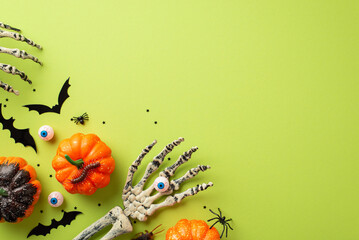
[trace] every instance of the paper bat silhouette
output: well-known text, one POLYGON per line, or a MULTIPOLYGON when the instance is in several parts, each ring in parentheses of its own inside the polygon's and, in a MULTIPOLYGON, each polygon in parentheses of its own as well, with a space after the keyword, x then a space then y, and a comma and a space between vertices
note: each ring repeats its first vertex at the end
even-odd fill
POLYGON ((40 115, 47 112, 52 112, 60 114, 61 108, 66 99, 69 97, 68 90, 68 89, 71 85, 69 83, 69 79, 71 78, 68 78, 63 85, 58 97, 58 104, 57 104, 52 107, 50 107, 45 105, 37 104, 25 105, 22 107, 26 107, 30 110, 29 111, 33 110, 37 111, 40 115))
POLYGON ((28 238, 33 235, 40 236, 38 235, 42 235, 44 236, 50 233, 51 230, 55 228, 55 229, 59 227, 57 226, 63 226, 70 225, 73 220, 75 220, 76 216, 80 214, 83 212, 75 211, 68 212, 64 211, 62 219, 59 221, 58 221, 54 219, 51 220, 51 224, 48 226, 46 226, 40 223, 34 228, 31 230, 27 237, 28 238))
POLYGON ((0 102, 0 122, 2 123, 4 131, 7 128, 10 132, 10 137, 14 139, 16 143, 20 142, 22 144, 26 147, 27 146, 31 146, 37 153, 37 149, 35 143, 35 142, 29 131, 29 128, 25 129, 19 129, 15 128, 13 124, 15 120, 13 117, 9 118, 10 119, 5 119, 2 114, 2 105, 0 102))

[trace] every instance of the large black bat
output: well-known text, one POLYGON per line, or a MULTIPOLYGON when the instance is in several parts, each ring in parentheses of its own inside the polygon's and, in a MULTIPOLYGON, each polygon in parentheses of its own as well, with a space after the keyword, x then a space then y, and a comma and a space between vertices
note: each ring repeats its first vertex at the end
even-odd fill
POLYGON ((63 226, 70 225, 73 220, 75 220, 76 216, 80 214, 83 212, 75 211, 68 212, 64 211, 62 219, 59 221, 58 221, 54 219, 51 220, 51 224, 48 226, 46 226, 40 223, 35 227, 31 230, 27 237, 28 238, 33 235, 40 236, 38 235, 42 235, 44 236, 50 233, 51 230, 55 228, 55 229, 59 227, 57 226, 63 226))
POLYGON ((68 89, 71 85, 69 83, 69 79, 71 78, 68 78, 63 85, 58 97, 58 104, 57 104, 52 107, 50 107, 45 105, 37 104, 25 105, 22 107, 26 107, 30 110, 29 111, 33 110, 37 111, 40 115, 47 112, 52 112, 60 114, 61 108, 66 99, 69 97, 68 90, 68 89))
POLYGON ((2 114, 2 105, 0 102, 0 123, 2 123, 4 131, 7 128, 10 132, 10 137, 14 139, 16 143, 20 142, 21 143, 26 147, 27 146, 31 146, 37 153, 37 149, 35 143, 35 142, 29 131, 29 128, 25 129, 19 129, 15 128, 13 124, 15 120, 13 117, 9 118, 10 119, 5 119, 2 114))

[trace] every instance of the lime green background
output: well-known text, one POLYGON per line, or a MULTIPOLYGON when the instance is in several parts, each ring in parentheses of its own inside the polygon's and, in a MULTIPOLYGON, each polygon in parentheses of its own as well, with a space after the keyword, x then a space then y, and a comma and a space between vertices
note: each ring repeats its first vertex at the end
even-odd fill
MULTIPOLYGON (((9 39, 0 39, 0 46, 14 47, 26 50, 44 62, 43 68, 33 62, 0 54, 0 62, 11 64, 26 72, 33 81, 32 87, 18 77, 0 72, 0 78, 22 92, 19 97, 2 91, 0 101, 8 106, 2 110, 5 118, 14 117, 16 128, 29 128, 38 146, 38 154, 9 138, 9 130, 0 130, 0 156, 22 156, 35 166, 43 186, 43 193, 31 217, 16 225, 4 223, 0 225, 1 239, 23 239, 38 222, 49 225, 52 218, 61 219, 61 209, 72 211, 75 206, 84 213, 66 228, 60 227, 46 236, 33 236, 29 239, 70 239, 103 215, 116 204, 122 206, 121 193, 128 167, 146 145, 157 139, 158 144, 147 158, 145 164, 169 142, 181 135, 187 140, 170 154, 172 161, 166 161, 166 167, 184 151, 195 145, 199 147, 192 160, 180 169, 176 176, 181 176, 186 170, 199 164, 210 164, 213 168, 184 184, 181 191, 203 182, 214 181, 214 187, 185 200, 175 207, 159 210, 147 222, 134 224, 134 233, 151 229, 161 223, 166 230, 182 218, 207 220, 213 216, 207 210, 220 207, 227 217, 233 218, 229 239, 254 240, 301 240, 305 239, 346 240, 359 239, 359 155, 357 146, 359 138, 358 25, 358 1, 326 1, 322 0, 286 1, 233 1, 194 0, 172 1, 24 1, 1 2, 1 21, 22 29, 22 33, 43 46, 43 51, 9 39), (117 165, 110 184, 91 196, 67 194, 54 177, 51 161, 60 141, 77 132, 96 133, 112 148, 117 165), (71 86, 69 90, 70 97, 64 104, 60 115, 49 113, 40 115, 21 106, 33 103, 55 104, 60 87, 69 76, 71 86), (56 138, 51 142, 44 142, 36 136, 38 128, 46 124, 54 126, 56 138), (61 208, 51 208, 47 202, 47 195, 56 189, 64 194, 65 202, 61 208), (91 119, 84 126, 76 125, 68 119, 87 111, 91 119)), ((128 234, 117 239, 130 239, 135 234, 128 234)), ((142 166, 136 179, 142 176, 144 170, 142 166)), ((166 233, 162 233, 155 239, 164 239, 166 233)))

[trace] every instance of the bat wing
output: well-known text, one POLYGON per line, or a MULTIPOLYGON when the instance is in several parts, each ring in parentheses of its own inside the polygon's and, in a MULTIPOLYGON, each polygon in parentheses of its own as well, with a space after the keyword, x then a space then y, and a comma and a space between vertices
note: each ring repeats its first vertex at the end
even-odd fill
POLYGON ((33 110, 37 111, 40 115, 47 112, 52 112, 60 114, 61 108, 66 99, 69 97, 68 90, 68 89, 71 85, 69 83, 69 79, 71 78, 68 78, 63 85, 60 91, 58 98, 58 104, 57 104, 52 107, 51 107, 44 105, 38 104, 24 105, 25 108, 26 106, 29 110, 29 111, 33 110))
POLYGON ((55 228, 55 229, 59 227, 57 226, 63 226, 70 225, 73 220, 75 220, 76 216, 80 214, 83 212, 75 211, 68 212, 64 211, 64 213, 62 219, 59 221, 52 219, 51 224, 48 226, 46 226, 40 223, 34 228, 31 230, 27 237, 28 238, 32 235, 42 235, 44 236, 48 234, 51 230, 55 228))
POLYGON ((68 90, 71 85, 69 83, 69 79, 71 78, 68 78, 63 85, 63 86, 59 94, 58 99, 58 105, 56 105, 52 108, 54 108, 58 106, 59 110, 58 108, 59 114, 61 109, 61 108, 66 99, 69 97, 68 90))
POLYGON ((75 220, 76 216, 80 214, 81 214, 83 213, 78 211, 74 211, 68 212, 64 211, 64 213, 63 217, 58 223, 58 224, 63 226, 70 225, 73 220, 75 220))
POLYGON ((50 227, 51 225, 50 226, 46 226, 40 223, 34 228, 33 228, 27 236, 27 238, 28 238, 33 235, 40 236, 38 235, 42 235, 44 236, 48 234, 48 232, 49 234, 52 228, 50 227))
POLYGON ((25 129, 19 129, 15 128, 13 124, 15 120, 11 117, 10 119, 5 119, 2 114, 2 105, 0 102, 0 122, 2 123, 3 127, 3 129, 8 129, 10 132, 10 137, 14 139, 16 144, 18 142, 22 144, 26 147, 27 146, 31 146, 37 153, 37 150, 35 142, 29 131, 29 128, 25 129))
MULTIPOLYGON (((54 109, 52 108, 51 108, 45 105, 37 104, 32 104, 30 105, 25 105, 22 107, 27 107, 29 110, 30 111, 34 110, 37 111, 40 115, 47 112, 57 112, 52 110, 54 109)), ((59 105, 55 105, 54 107, 58 106, 59 105)))

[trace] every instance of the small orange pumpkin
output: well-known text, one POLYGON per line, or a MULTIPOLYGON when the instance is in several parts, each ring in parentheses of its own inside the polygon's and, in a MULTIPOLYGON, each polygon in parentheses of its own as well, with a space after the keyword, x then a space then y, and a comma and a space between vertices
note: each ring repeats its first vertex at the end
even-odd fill
POLYGON ((173 227, 169 228, 166 234, 166 240, 220 240, 220 236, 216 228, 213 227, 210 229, 206 222, 202 220, 192 220, 182 219, 173 227))
POLYGON ((70 138, 62 141, 58 146, 57 153, 52 162, 52 166, 56 172, 56 178, 70 194, 78 193, 88 195, 93 194, 98 188, 102 188, 108 185, 110 181, 110 175, 113 171, 115 167, 115 162, 111 155, 111 149, 94 134, 89 134, 85 135, 81 133, 77 133, 70 138))
POLYGON ((32 214, 34 207, 38 200, 41 192, 41 186, 40 181, 36 180, 37 176, 35 169, 31 166, 23 159, 19 157, 0 157, 0 222, 18 223, 32 214))

